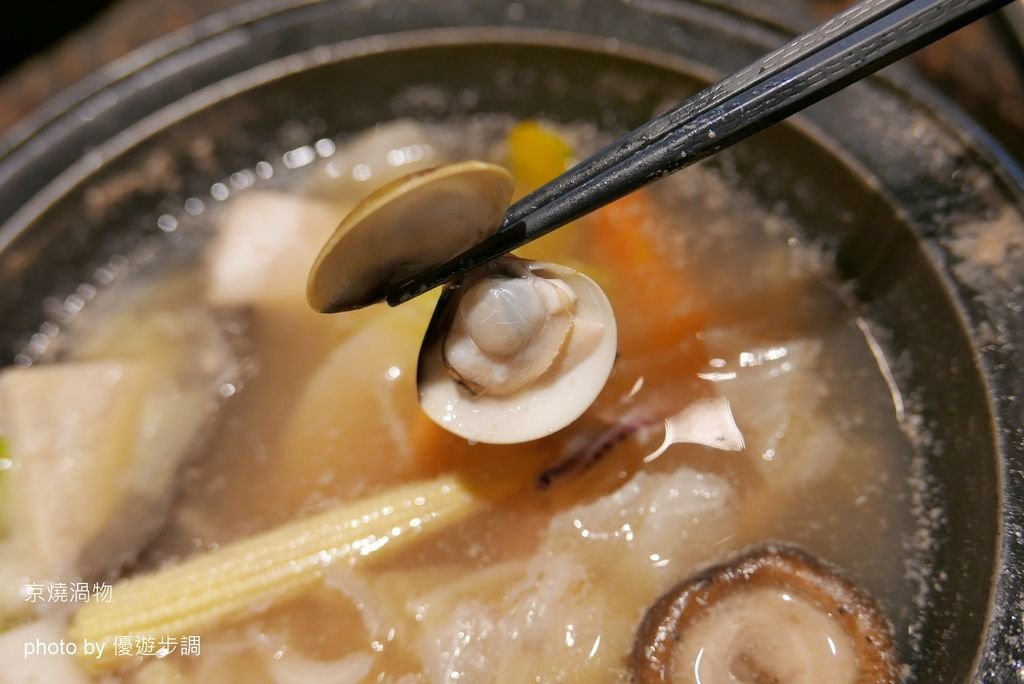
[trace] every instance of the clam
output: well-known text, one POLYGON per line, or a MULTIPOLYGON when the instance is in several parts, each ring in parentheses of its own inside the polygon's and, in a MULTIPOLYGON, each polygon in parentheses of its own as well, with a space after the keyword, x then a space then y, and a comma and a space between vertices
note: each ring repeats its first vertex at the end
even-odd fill
POLYGON ((463 282, 448 286, 440 299, 421 348, 417 377, 421 405, 428 416, 445 429, 471 440, 490 443, 512 443, 533 440, 555 432, 578 418, 596 399, 611 372, 617 350, 616 325, 611 306, 602 290, 590 278, 565 266, 504 257, 468 275, 463 282))
MULTIPOLYGON (((608 298, 592 279, 568 267, 507 256, 495 260, 446 285, 429 324, 420 351, 417 374, 420 403, 426 414, 442 427, 469 440, 490 443, 518 443, 546 436, 570 424, 592 404, 609 377, 617 352, 616 322, 608 298)), ((503 168, 472 161, 432 168, 400 178, 367 197, 346 217, 319 255, 310 274, 307 289, 309 304, 321 312, 347 311, 381 301, 389 291, 422 270, 441 264, 495 233, 512 197, 512 179, 503 168)))

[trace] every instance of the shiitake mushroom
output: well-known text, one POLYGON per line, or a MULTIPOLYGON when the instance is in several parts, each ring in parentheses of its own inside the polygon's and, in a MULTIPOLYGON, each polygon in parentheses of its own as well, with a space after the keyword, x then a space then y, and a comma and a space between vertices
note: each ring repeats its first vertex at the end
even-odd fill
POLYGON ((793 684, 830 682, 836 684, 888 684, 897 682, 899 669, 889 625, 868 596, 827 564, 792 546, 770 545, 749 552, 686 579, 659 598, 646 612, 637 631, 629 661, 632 682, 639 684, 694 682, 698 683, 793 684))

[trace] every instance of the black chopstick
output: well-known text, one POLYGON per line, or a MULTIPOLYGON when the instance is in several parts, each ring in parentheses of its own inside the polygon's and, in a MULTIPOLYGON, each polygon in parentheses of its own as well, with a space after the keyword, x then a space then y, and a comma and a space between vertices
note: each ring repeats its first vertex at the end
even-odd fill
POLYGON ((396 305, 545 234, 644 185, 720 151, 919 48, 1004 5, 1011 0, 917 0, 885 2, 866 0, 715 86, 698 93, 674 109, 630 133, 513 206, 497 234, 438 267, 424 271, 387 294, 389 304, 396 305))
POLYGON ((907 3, 910 0, 865 0, 838 14, 811 32, 801 35, 747 67, 708 87, 618 139, 543 186, 524 197, 510 207, 503 221, 502 228, 508 227, 549 202, 623 161, 631 155, 655 142, 673 130, 691 121, 702 112, 767 79, 824 47, 837 41, 907 3))

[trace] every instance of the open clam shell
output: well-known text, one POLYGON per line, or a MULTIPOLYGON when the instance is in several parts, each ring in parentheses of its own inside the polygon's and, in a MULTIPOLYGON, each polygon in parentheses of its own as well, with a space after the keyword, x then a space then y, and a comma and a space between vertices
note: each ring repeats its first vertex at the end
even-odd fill
MULTIPOLYGON (((567 426, 588 408, 606 383, 617 353, 615 316, 604 293, 589 277, 563 266, 504 256, 445 287, 421 347, 417 375, 420 403, 427 415, 445 429, 471 440, 490 443, 518 443, 540 438, 567 426)), ((307 297, 312 308, 325 313, 357 309, 379 301, 392 289, 423 269, 443 263, 482 241, 497 229, 512 197, 513 179, 504 168, 471 160, 405 175, 366 197, 341 223, 315 260, 307 284, 307 297)))
POLYGON ((417 379, 421 406, 428 416, 445 429, 473 441, 501 444, 524 442, 544 437, 570 424, 590 406, 608 380, 617 352, 617 332, 613 310, 603 291, 588 277, 565 266, 506 257, 468 275, 463 281, 447 286, 436 308, 420 351, 417 379), (484 358, 476 364, 473 354, 484 358))

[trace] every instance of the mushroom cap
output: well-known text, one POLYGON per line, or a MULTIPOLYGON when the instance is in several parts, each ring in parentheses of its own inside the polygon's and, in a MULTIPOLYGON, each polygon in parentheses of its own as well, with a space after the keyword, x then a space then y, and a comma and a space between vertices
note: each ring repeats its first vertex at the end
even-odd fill
POLYGON ((888 623, 866 595, 829 566, 798 549, 780 545, 767 545, 690 577, 667 592, 648 609, 639 627, 629 660, 633 683, 646 684, 691 681, 703 658, 729 671, 717 673, 725 682, 735 666, 754 677, 753 681, 824 681, 863 684, 894 684, 898 679, 898 663, 888 623), (796 653, 797 648, 811 649, 826 641, 831 652, 823 666, 821 653, 796 653), (702 648, 698 632, 702 630, 711 651, 702 648), (726 652, 735 645, 742 653, 726 652))
MULTIPOLYGON (((443 428, 472 441, 497 444, 526 442, 549 435, 573 422, 592 404, 609 377, 617 352, 617 329, 611 306, 604 292, 588 277, 568 267, 507 257, 467 276, 463 281, 447 286, 438 303, 421 348, 417 376, 421 406, 427 415, 443 428), (445 341, 464 297, 480 279, 503 276, 511 278, 538 278, 568 290, 574 298, 573 322, 566 336, 537 333, 535 344, 543 344, 546 339, 557 340, 560 345, 543 372, 536 374, 531 367, 528 382, 510 392, 488 393, 459 380, 445 357, 445 341)), ((529 354, 531 364, 537 355, 529 354)))
POLYGON ((415 172, 391 182, 364 198, 345 218, 330 237, 313 264, 307 283, 307 299, 311 307, 324 314, 360 308, 381 301, 392 288, 406 281, 421 270, 441 264, 477 244, 496 231, 511 200, 514 183, 510 174, 500 166, 477 161, 465 161, 415 172))

